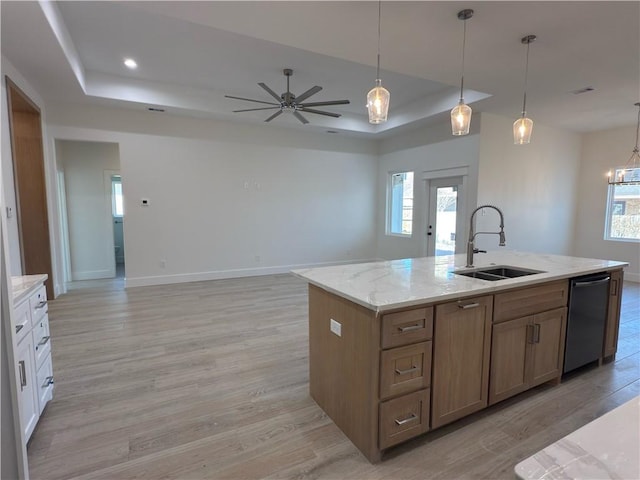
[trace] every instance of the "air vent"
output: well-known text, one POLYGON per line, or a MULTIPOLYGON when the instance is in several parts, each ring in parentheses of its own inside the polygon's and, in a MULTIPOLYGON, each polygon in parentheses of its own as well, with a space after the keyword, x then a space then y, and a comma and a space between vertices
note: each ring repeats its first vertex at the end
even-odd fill
POLYGON ((149 107, 148 110, 154 112, 165 112, 165 110, 161 108, 149 107))
POLYGON ((339 131, 331 130, 327 130, 326 133, 333 134, 337 134, 338 132, 339 131))
POLYGON ((585 93, 594 91, 596 89, 593 87, 589 86, 570 92, 571 94, 577 95, 585 93))

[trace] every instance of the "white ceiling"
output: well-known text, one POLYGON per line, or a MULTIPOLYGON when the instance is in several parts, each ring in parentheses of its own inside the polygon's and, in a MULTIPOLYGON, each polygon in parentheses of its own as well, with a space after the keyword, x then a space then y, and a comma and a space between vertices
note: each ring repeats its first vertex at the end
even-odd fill
POLYGON ((638 110, 632 105, 640 99, 640 2, 558 2, 474 2, 386 1, 382 3, 381 32, 381 79, 392 95, 388 123, 377 126, 368 125, 364 100, 375 79, 378 3, 369 1, 227 2, 9 2, 0 2, 2 54, 32 82, 46 101, 108 104, 124 108, 146 109, 150 106, 166 108, 167 113, 261 123, 271 112, 231 113, 235 110, 261 105, 224 98, 225 94, 268 101, 272 99, 256 84, 263 81, 279 94, 287 90, 282 68, 292 68, 291 91, 297 95, 317 84, 324 88, 308 101, 350 99, 352 104, 325 108, 344 115, 339 119, 307 114, 311 124, 304 126, 288 115, 273 120, 283 126, 323 131, 329 129, 358 134, 377 135, 443 118, 456 103, 459 89, 462 24, 456 14, 461 8, 473 8, 476 14, 468 21, 465 75, 465 99, 477 112, 484 111, 517 118, 521 108, 526 47, 519 42, 522 36, 535 33, 539 39, 531 45, 528 94, 528 114, 535 121, 580 132, 634 124, 638 110), (140 67, 133 72, 122 66, 123 57, 135 57, 140 67), (572 91, 591 85, 595 91, 576 96, 572 91))

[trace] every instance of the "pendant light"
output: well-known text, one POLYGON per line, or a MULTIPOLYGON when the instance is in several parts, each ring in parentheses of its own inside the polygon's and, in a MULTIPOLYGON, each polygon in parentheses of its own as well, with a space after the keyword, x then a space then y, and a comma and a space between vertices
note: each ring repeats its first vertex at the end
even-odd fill
POLYGON ((367 106, 369 119, 369 123, 374 124, 379 124, 387 121, 388 109, 389 108, 390 94, 388 90, 381 86, 380 71, 380 40, 381 8, 381 0, 378 1, 378 38, 377 61, 377 69, 375 85, 369 92, 367 96, 367 106))
POLYGON ((514 122, 513 127, 514 144, 520 145, 525 144, 529 145, 533 127, 533 121, 526 116, 526 97, 528 74, 529 48, 531 43, 537 39, 536 35, 527 35, 521 39, 521 43, 527 45, 524 90, 523 106, 522 111, 522 116, 514 122))
POLYGON ((614 176, 610 171, 608 175, 608 183, 611 185, 640 185, 640 151, 638 146, 640 129, 640 102, 633 104, 639 108, 638 113, 638 118, 636 130, 636 135, 635 146, 627 163, 623 168, 616 169, 614 176))
POLYGON ((468 135, 471 120, 472 110, 469 106, 464 103, 463 95, 464 79, 464 64, 465 56, 466 34, 466 21, 473 16, 474 11, 471 9, 466 9, 459 11, 457 15, 458 19, 463 20, 463 31, 462 54, 461 82, 460 89, 460 97, 458 105, 451 110, 451 119, 452 135, 457 136, 468 135))

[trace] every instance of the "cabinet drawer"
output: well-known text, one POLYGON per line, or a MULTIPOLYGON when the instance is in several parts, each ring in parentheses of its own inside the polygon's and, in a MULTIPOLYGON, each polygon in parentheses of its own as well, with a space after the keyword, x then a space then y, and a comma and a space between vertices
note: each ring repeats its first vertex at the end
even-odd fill
POLYGON ((380 419, 379 448, 384 449, 404 441, 421 434, 429 430, 429 389, 418 391, 401 397, 384 402, 380 404, 380 419))
POLYGON ((37 322, 44 315, 48 312, 47 299, 46 294, 46 290, 44 286, 41 286, 29 299, 31 313, 32 325, 35 326, 37 322))
POLYGON ((43 316, 33 328, 33 340, 36 363, 36 368, 39 368, 43 361, 51 352, 51 344, 49 330, 48 315, 43 316))
POLYGON ((380 378, 380 398, 384 399, 430 386, 432 342, 428 341, 413 345, 391 349, 381 352, 380 378))
POLYGON ((20 342, 31 329, 31 325, 30 304, 28 300, 20 304, 14 311, 15 328, 16 338, 16 344, 20 343, 20 342))
POLYGON ((422 308, 384 315, 382 318, 382 348, 385 349, 424 341, 432 339, 433 321, 433 307, 422 308))
POLYGON ((36 378, 36 385, 38 398, 39 414, 41 414, 47 402, 51 400, 53 395, 53 388, 54 382, 52 368, 51 356, 49 353, 37 372, 36 378))
POLYGON ((496 294, 494 300, 494 323, 531 315, 567 305, 568 295, 568 280, 562 280, 541 285, 529 287, 513 291, 496 294))

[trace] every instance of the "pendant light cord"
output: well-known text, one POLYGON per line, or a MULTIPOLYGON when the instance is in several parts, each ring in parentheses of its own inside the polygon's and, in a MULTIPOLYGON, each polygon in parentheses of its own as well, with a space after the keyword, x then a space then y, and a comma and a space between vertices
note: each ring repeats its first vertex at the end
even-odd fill
POLYGON ((525 69, 524 93, 523 102, 522 116, 524 117, 526 114, 526 103, 527 95, 528 73, 529 51, 531 41, 527 40, 526 62, 525 69))
POLYGON ((460 103, 464 103, 463 100, 464 75, 465 56, 466 36, 466 23, 467 19, 465 18, 463 21, 463 36, 462 53, 461 76, 460 99, 460 103))
POLYGON ((640 126, 640 103, 636 103, 635 106, 636 104, 639 108, 638 113, 638 118, 636 132, 636 139, 635 144, 634 153, 638 153, 639 151, 638 142, 639 144, 640 126))
POLYGON ((378 5, 378 32, 377 55, 377 66, 376 79, 380 79, 380 48, 381 26, 381 0, 379 0, 378 5))

